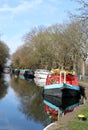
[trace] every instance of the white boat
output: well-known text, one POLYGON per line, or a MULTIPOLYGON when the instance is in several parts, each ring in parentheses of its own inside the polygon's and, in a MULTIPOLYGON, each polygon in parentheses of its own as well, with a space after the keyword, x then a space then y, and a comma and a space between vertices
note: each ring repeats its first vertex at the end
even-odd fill
POLYGON ((45 86, 46 82, 46 78, 34 78, 34 81, 37 86, 41 87, 45 86))
POLYGON ((3 72, 6 73, 10 73, 11 71, 11 67, 9 66, 5 66, 3 72))
POLYGON ((50 71, 45 69, 39 69, 35 70, 34 74, 35 78, 42 78, 46 79, 47 77, 50 73, 50 71))

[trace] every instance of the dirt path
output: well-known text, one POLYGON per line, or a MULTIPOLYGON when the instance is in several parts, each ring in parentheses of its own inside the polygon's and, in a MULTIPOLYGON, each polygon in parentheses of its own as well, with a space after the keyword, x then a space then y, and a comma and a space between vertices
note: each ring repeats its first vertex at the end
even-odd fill
MULTIPOLYGON (((62 116, 62 117, 59 118, 59 120, 51 124, 49 125, 51 126, 47 126, 46 129, 43 130, 58 130, 59 127, 61 127, 61 130, 70 130, 67 126, 67 122, 75 118, 75 116, 84 106, 85 105, 81 105, 77 107, 74 109, 74 111, 62 116)), ((88 96, 88 83, 86 83, 80 82, 79 85, 85 87, 85 92, 87 98, 88 96)), ((86 103, 88 103, 88 99, 86 99, 86 103)))

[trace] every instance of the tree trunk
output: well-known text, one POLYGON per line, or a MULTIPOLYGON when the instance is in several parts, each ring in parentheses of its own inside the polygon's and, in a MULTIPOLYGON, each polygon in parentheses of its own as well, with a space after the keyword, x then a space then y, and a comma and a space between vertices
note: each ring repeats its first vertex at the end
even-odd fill
POLYGON ((82 65, 82 75, 84 79, 85 73, 85 60, 83 60, 82 65))

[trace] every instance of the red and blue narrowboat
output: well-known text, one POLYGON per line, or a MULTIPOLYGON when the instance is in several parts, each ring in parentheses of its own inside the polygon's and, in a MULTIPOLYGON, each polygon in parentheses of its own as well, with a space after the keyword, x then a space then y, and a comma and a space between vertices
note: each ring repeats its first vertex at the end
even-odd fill
POLYGON ((47 76, 46 80, 46 84, 43 89, 43 95, 48 95, 60 97, 68 97, 79 96, 80 92, 80 87, 78 81, 78 77, 73 73, 75 72, 64 71, 66 70, 62 70, 60 71, 58 72, 60 73, 52 73, 47 76))

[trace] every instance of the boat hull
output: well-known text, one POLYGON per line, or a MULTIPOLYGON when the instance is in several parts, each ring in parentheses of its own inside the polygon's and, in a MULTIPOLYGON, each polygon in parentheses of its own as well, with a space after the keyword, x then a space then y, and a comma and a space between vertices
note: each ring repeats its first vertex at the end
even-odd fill
POLYGON ((49 74, 50 74, 49 70, 43 69, 37 69, 34 74, 35 78, 46 79, 49 74))
POLYGON ((80 88, 78 82, 78 77, 73 75, 69 75, 61 74, 63 75, 57 74, 50 74, 52 75, 48 75, 46 81, 46 85, 44 87, 43 94, 55 96, 60 97, 69 97, 78 96, 80 93, 80 88))
POLYGON ((59 97, 59 98, 64 97, 70 97, 79 96, 80 95, 80 91, 73 90, 71 89, 67 89, 65 88, 61 90, 60 88, 56 88, 54 89, 43 89, 43 95, 47 95, 59 97))
POLYGON ((43 95, 47 95, 56 96, 61 98, 62 97, 68 97, 79 96, 80 92, 80 87, 78 86, 73 86, 69 84, 59 83, 61 84, 57 84, 45 85, 43 91, 43 95))
POLYGON ((43 96, 46 95, 55 96, 61 98, 62 97, 62 93, 61 89, 56 88, 54 89, 43 89, 43 96))

